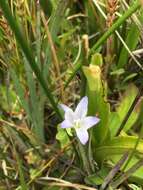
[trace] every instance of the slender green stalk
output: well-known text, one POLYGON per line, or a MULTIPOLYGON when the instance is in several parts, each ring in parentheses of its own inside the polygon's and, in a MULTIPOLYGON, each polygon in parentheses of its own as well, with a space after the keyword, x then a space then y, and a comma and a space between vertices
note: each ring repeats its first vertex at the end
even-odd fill
POLYGON ((53 39, 53 42, 55 42, 55 40, 59 31, 61 24, 60 24, 62 21, 65 14, 65 12, 71 0, 59 0, 57 4, 57 7, 55 11, 52 15, 52 17, 50 21, 50 26, 49 26, 52 39, 53 39))
POLYGON ((90 165, 88 159, 88 158, 85 151, 85 147, 81 144, 79 140, 78 141, 78 142, 80 154, 82 158, 83 163, 83 167, 89 176, 91 173, 90 165))
POLYGON ((41 49, 41 24, 40 9, 40 5, 38 1, 37 3, 37 7, 36 5, 37 11, 37 17, 36 21, 37 19, 36 26, 36 35, 37 33, 36 39, 37 37, 36 44, 36 48, 37 58, 37 62, 39 66, 40 70, 41 68, 41 61, 40 57, 41 49))
POLYGON ((21 32, 17 23, 11 13, 10 9, 6 0, 1 0, 0 3, 0 7, 1 7, 5 17, 6 17, 7 20, 16 37, 16 38, 24 53, 31 67, 43 89, 50 102, 60 119, 62 119, 62 116, 59 109, 58 108, 57 104, 54 99, 52 94, 51 94, 50 90, 47 85, 47 83, 44 79, 41 73, 39 68, 36 63, 34 57, 30 48, 28 44, 25 40, 21 32))

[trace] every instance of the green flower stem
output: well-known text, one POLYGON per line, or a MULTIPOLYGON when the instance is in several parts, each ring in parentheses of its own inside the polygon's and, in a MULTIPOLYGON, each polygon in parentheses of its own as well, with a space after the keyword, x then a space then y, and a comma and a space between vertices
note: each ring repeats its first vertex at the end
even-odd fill
POLYGON ((101 46, 99 45, 103 45, 102 44, 115 30, 124 22, 125 22, 125 20, 131 16, 136 10, 137 12, 138 7, 139 9, 141 5, 139 0, 135 1, 131 7, 124 13, 124 15, 119 18, 112 26, 108 31, 104 33, 104 34, 97 42, 92 48, 89 53, 91 56, 92 52, 93 54, 95 50, 101 46))
POLYGON ((82 158, 83 163, 83 167, 89 176, 92 172, 91 171, 89 162, 86 154, 85 147, 81 144, 79 140, 78 141, 78 142, 80 154, 82 158))
POLYGON ((20 30, 18 25, 13 16, 11 13, 10 9, 8 5, 8 1, 4 0, 0 0, 0 6, 3 11, 4 15, 6 18, 9 24, 15 35, 17 40, 23 51, 31 67, 43 89, 50 102, 60 119, 62 119, 62 116, 59 109, 58 108, 57 104, 54 99, 52 94, 51 94, 50 90, 47 85, 47 83, 42 75, 40 70, 35 61, 34 57, 30 48, 28 44, 25 40, 20 30))

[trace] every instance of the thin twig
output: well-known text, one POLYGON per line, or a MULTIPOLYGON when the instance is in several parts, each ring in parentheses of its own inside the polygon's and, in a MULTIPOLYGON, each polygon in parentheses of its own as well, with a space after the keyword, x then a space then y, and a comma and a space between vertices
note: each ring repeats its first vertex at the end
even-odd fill
POLYGON ((97 190, 97 189, 83 185, 79 184, 72 183, 62 179, 51 177, 50 177, 46 176, 48 177, 44 177, 38 178, 42 180, 54 181, 57 183, 52 182, 51 185, 49 182, 48 185, 55 186, 70 187, 80 190, 80 189, 89 190, 97 190))

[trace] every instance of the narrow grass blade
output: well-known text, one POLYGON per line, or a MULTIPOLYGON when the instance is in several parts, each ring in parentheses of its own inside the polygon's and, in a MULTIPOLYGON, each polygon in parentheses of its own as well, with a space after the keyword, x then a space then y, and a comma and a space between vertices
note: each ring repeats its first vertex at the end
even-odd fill
POLYGON ((21 85, 18 77, 15 71, 13 70, 15 69, 10 68, 11 77, 14 82, 14 86, 16 90, 18 96, 21 104, 25 110, 27 114, 30 119, 32 118, 31 115, 31 113, 29 109, 28 102, 26 101, 24 96, 25 96, 24 90, 21 85))
POLYGON ((12 140, 11 139, 13 146, 16 158, 18 164, 19 176, 20 181, 21 185, 21 189, 24 190, 28 190, 28 188, 25 180, 24 173, 22 167, 22 161, 21 161, 17 152, 14 144, 12 140))
MULTIPOLYGON (((61 24, 62 24, 65 13, 66 10, 70 2, 70 0, 60 0, 55 3, 56 4, 56 8, 54 9, 53 10, 50 18, 49 27, 50 32, 52 41, 53 41, 53 45, 54 44, 57 38, 57 35, 61 26, 61 24)), ((49 69, 48 69, 51 62, 52 62, 51 59, 52 61, 51 49, 49 44, 47 44, 47 49, 46 47, 45 53, 46 57, 44 63, 44 76, 47 76, 49 69)))
MULTIPOLYGON (((125 42, 126 43, 128 47, 131 51, 134 50, 137 45, 139 38, 140 32, 138 28, 135 24, 132 24, 130 27, 130 31, 129 31, 126 39, 125 42)), ((129 55, 129 54, 125 47, 123 47, 121 51, 118 63, 117 62, 118 68, 121 68, 125 66, 128 62, 127 63, 129 55)))
POLYGON ((29 100, 30 98, 29 108, 31 116, 32 123, 34 124, 34 128, 33 129, 37 137, 44 142, 44 120, 43 116, 44 106, 43 107, 40 103, 40 98, 38 98, 36 90, 36 85, 33 77, 33 73, 32 70, 27 62, 27 61, 28 60, 24 59, 25 70, 26 70, 27 81, 29 89, 29 97, 30 95, 29 100))
MULTIPOLYGON (((126 137, 116 137, 111 140, 107 140, 104 145, 100 146, 96 149, 95 156, 98 161, 101 162, 105 159, 112 159, 116 154, 116 156, 124 154, 125 152, 134 150, 138 137, 128 136, 126 137)), ((143 155, 143 140, 140 140, 140 142, 136 148, 135 155, 139 154, 143 155)))

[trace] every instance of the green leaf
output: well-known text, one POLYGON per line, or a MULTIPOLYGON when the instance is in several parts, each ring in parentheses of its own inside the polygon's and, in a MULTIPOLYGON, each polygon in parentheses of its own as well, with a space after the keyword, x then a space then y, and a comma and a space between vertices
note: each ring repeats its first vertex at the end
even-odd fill
POLYGON ((100 143, 104 141, 107 137, 109 133, 108 125, 108 121, 110 112, 110 106, 106 98, 106 87, 104 83, 101 78, 101 70, 99 66, 93 65, 92 64, 88 67, 84 66, 83 69, 83 71, 87 80, 87 93, 89 100, 89 115, 97 115, 100 119, 100 121, 98 125, 94 128, 93 129, 93 133, 94 139, 93 139, 96 143, 100 143))
POLYGON ((119 126, 120 126, 120 121, 121 123, 120 118, 117 112, 111 112, 109 119, 109 126, 111 138, 115 136, 119 126))
POLYGON ((49 18, 52 12, 52 8, 53 8, 51 0, 40 0, 40 3, 45 13, 49 18))
MULTIPOLYGON (((131 51, 135 49, 137 45, 139 38, 140 32, 137 25, 136 24, 132 24, 130 27, 130 29, 129 29, 127 37, 125 41, 126 44, 131 51)), ((125 47, 123 45, 123 47, 120 54, 118 64, 117 62, 118 68, 121 68, 125 66, 128 62, 129 54, 125 47)))
MULTIPOLYGON (((132 84, 133 85, 129 85, 125 93, 122 98, 121 104, 120 105, 117 109, 117 112, 119 116, 120 120, 120 122, 122 122, 125 116, 133 102, 138 92, 138 91, 137 87, 132 84)), ((126 131, 128 131, 133 125, 136 121, 138 117, 139 113, 137 109, 134 109, 127 122, 125 125, 123 130, 126 131)), ((120 123, 119 124, 120 126, 120 123)))
POLYGON ((92 65, 97 65, 101 67, 103 64, 103 59, 101 54, 100 53, 96 53, 92 55, 91 62, 92 65))
MULTIPOLYGON (((121 102, 116 111, 117 112, 112 113, 110 116, 109 126, 112 138, 114 136, 115 136, 122 122, 134 100, 135 99, 138 92, 138 91, 137 87, 132 84, 130 85, 129 85, 126 91, 122 97, 121 100, 121 102)), ((123 129, 125 132, 127 131, 134 125, 138 118, 140 113, 140 109, 141 105, 137 105, 131 114, 123 129)))
POLYGON ((108 174, 110 170, 107 168, 103 167, 103 168, 94 174, 91 175, 86 177, 85 178, 84 180, 86 184, 91 185, 101 185, 104 181, 105 178, 108 174))
MULTIPOLYGON (((30 95, 29 101, 30 103, 28 104, 31 115, 31 119, 33 124, 34 124, 34 131, 36 135, 38 138, 39 139, 44 142, 45 138, 44 137, 44 125, 43 120, 44 122, 43 113, 43 109, 44 109, 40 101, 40 98, 38 98, 36 90, 36 85, 33 77, 33 73, 32 70, 27 62, 26 58, 25 60, 24 58, 24 64, 26 72, 27 81, 29 90, 29 97, 30 95)), ((43 95, 42 93, 41 95, 43 95)))
MULTIPOLYGON (((95 156, 97 161, 102 162, 102 161, 107 159, 111 159, 116 155, 122 155, 126 152, 134 150, 135 145, 137 141, 138 137, 128 136, 124 137, 115 137, 111 140, 109 140, 105 141, 103 145, 96 148, 95 156)), ((135 155, 142 155, 143 153, 143 140, 140 140, 140 141, 135 151, 135 155)))
POLYGON ((117 69, 119 70, 115 70, 111 72, 110 71, 110 75, 120 75, 124 73, 126 71, 123 69, 117 69))
POLYGON ((125 78, 123 81, 123 83, 127 82, 132 79, 138 75, 138 73, 133 73, 131 74, 126 77, 125 78))
MULTIPOLYGON (((61 144, 61 148, 65 147, 70 141, 69 142, 69 138, 67 134, 65 129, 63 129, 59 126, 57 127, 58 131, 56 135, 56 139, 59 140, 60 144, 61 144)), ((69 132, 70 134, 72 133, 70 132, 69 132)))
POLYGON ((132 190, 142 190, 142 188, 134 184, 129 184, 129 186, 131 189, 132 190))

